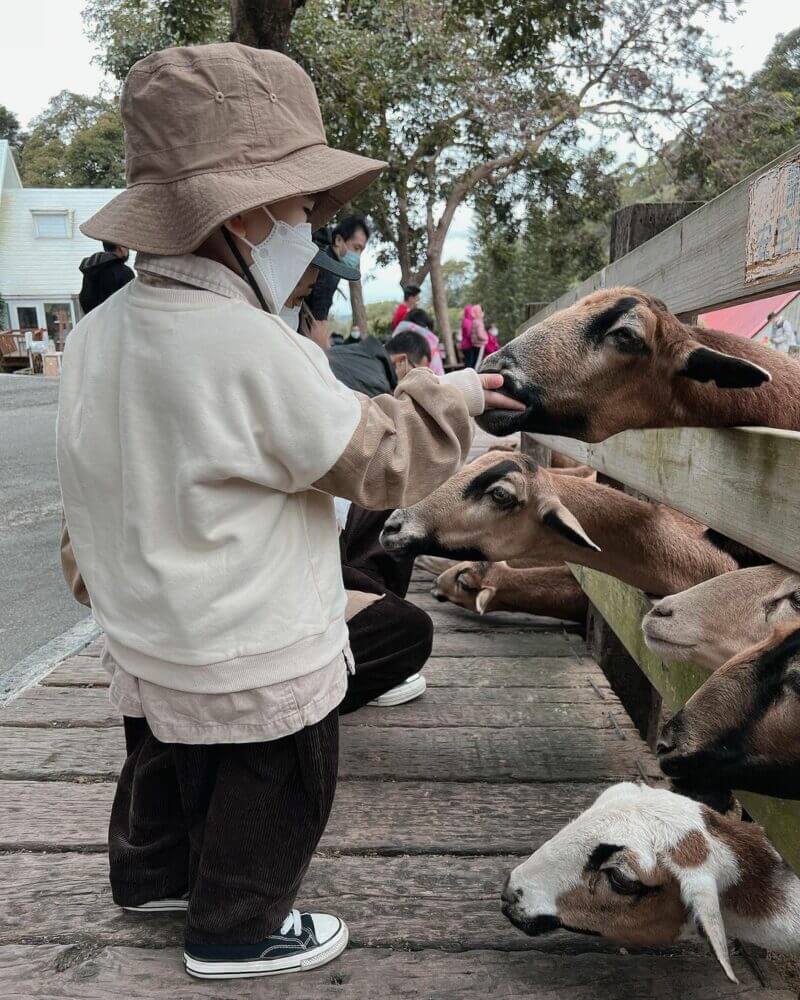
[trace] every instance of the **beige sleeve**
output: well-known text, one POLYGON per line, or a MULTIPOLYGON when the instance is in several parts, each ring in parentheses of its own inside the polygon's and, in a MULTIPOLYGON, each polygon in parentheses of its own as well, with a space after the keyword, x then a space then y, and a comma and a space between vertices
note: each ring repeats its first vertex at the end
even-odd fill
POLYGON ((455 472, 466 461, 472 438, 471 416, 482 412, 483 394, 477 375, 472 370, 460 380, 440 380, 426 369, 415 369, 403 379, 393 396, 383 395, 371 399, 360 395, 361 417, 354 433, 339 460, 314 486, 318 490, 350 500, 367 509, 380 510, 413 504, 426 497, 455 472))
POLYGON ((91 602, 83 580, 76 563, 65 519, 62 514, 62 529, 60 546, 62 569, 65 579, 75 599, 80 603, 91 608, 91 602))

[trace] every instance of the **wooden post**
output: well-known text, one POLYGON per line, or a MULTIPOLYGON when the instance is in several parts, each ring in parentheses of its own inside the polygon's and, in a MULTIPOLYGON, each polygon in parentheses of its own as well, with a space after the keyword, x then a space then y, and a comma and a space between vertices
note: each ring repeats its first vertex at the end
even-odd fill
POLYGON ((672 203, 636 203, 616 211, 612 218, 609 261, 613 262, 672 225, 701 206, 703 202, 674 202, 672 203))

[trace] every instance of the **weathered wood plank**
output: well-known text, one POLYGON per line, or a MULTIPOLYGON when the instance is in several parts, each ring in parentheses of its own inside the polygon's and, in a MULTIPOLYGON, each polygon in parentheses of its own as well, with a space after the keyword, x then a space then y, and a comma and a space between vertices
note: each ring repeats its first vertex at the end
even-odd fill
MULTIPOLYGON (((503 729, 468 727, 437 730, 399 727, 342 726, 339 777, 347 778, 455 781, 568 781, 621 780, 638 776, 637 760, 652 773, 657 774, 657 767, 636 732, 598 729, 526 727, 503 729)), ((120 729, 53 729, 6 727, 0 729, 0 779, 63 780, 88 779, 115 780, 123 759, 123 741, 120 729)))
MULTIPOLYGON (((525 855, 551 836, 594 801, 606 785, 590 783, 500 785, 477 783, 433 782, 374 782, 353 780, 339 783, 331 817, 320 845, 321 851, 470 855, 507 853, 525 855)), ((0 783, 0 850, 63 850, 102 851, 106 849, 108 820, 115 787, 111 782, 90 783, 10 781, 0 783)))
MULTIPOLYGON (((508 872, 522 860, 519 856, 463 857, 425 855, 393 857, 314 857, 301 888, 298 907, 340 914, 349 925, 351 943, 354 947, 408 949, 436 948, 453 951, 491 947, 503 952, 538 951, 555 953, 614 952, 618 950, 612 943, 564 933, 536 938, 527 937, 511 926, 500 911, 500 892, 508 872)), ((0 944, 49 943, 163 947, 183 943, 182 915, 140 916, 124 913, 111 901, 107 857, 99 854, 17 854, 0 856, 0 869, 5 905, 0 911, 0 944)))
MULTIPOLYGON (((681 707, 708 676, 708 671, 692 664, 663 662, 647 648, 641 630, 641 619, 652 605, 641 592, 610 576, 583 567, 571 566, 573 571, 584 590, 659 692, 670 709, 674 711, 681 707)), ((772 841, 787 861, 800 873, 800 801, 785 801, 737 792, 738 796, 751 814, 762 823, 772 841)))
MULTIPOLYGON (((437 656, 430 658, 425 668, 425 675, 429 686, 443 686, 476 687, 488 686, 549 688, 554 687, 576 687, 590 690, 589 677, 601 688, 608 688, 608 684, 596 664, 587 657, 578 655, 570 657, 524 656, 437 656)), ((96 659, 88 664, 80 657, 75 657, 59 666, 43 682, 44 686, 109 686, 109 676, 96 659)))
MULTIPOLYGON (((389 708, 366 707, 341 719, 343 725, 377 726, 416 726, 423 727, 476 726, 507 727, 516 725, 539 726, 606 728, 613 727, 608 715, 613 715, 616 724, 625 728, 631 726, 622 707, 609 699, 607 704, 599 700, 592 690, 593 698, 573 698, 574 688, 559 688, 560 702, 551 697, 544 702, 536 689, 460 688, 434 688, 414 702, 389 708)), ((110 704, 106 688, 89 689, 42 687, 33 689, 0 711, 0 726, 28 726, 62 728, 119 726, 122 720, 110 704)))
POLYGON ((528 630, 519 630, 512 633, 462 633, 456 632, 434 633, 433 653, 439 656, 569 656, 583 650, 583 644, 579 637, 565 633, 543 632, 528 630))
POLYGON ((535 952, 520 954, 479 950, 455 953, 436 950, 406 951, 349 948, 334 964, 296 976, 280 977, 279 987, 257 979, 207 982, 191 979, 183 972, 180 951, 170 948, 150 949, 123 947, 94 948, 77 945, 7 945, 0 948, 3 981, 10 996, 42 1000, 102 1000, 121 995, 127 986, 136 1000, 218 1000, 262 1000, 266 996, 279 995, 284 1000, 373 1000, 379 995, 397 1000, 459 1000, 519 997, 528 1000, 594 1000, 621 997, 678 1000, 794 1000, 794 991, 776 986, 762 987, 741 955, 732 957, 739 984, 729 983, 711 957, 689 953, 624 955, 598 952, 564 956, 535 952))
POLYGON ((567 438, 541 435, 532 436, 655 499, 683 511, 777 561, 800 572, 800 491, 786 487, 795 481, 800 463, 800 433, 759 428, 716 429, 683 428, 624 432, 598 444, 588 444, 567 438))
POLYGON ((775 160, 631 252, 590 277, 535 314, 521 329, 526 329, 594 290, 621 285, 638 287, 660 298, 676 313, 691 313, 763 296, 772 292, 800 287, 800 275, 797 271, 755 283, 746 281, 747 239, 750 188, 755 179, 781 163, 800 157, 800 146, 796 146, 775 160))

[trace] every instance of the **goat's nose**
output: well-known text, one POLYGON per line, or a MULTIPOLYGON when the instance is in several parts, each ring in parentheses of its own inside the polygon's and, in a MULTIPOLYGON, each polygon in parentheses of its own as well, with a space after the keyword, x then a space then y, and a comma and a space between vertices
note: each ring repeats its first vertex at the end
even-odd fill
POLYGON ((386 521, 381 532, 382 536, 390 536, 398 534, 400 532, 402 525, 402 517, 398 511, 395 511, 386 521))
POLYGON ((516 903, 519 899, 521 895, 521 891, 512 889, 511 890, 510 883, 511 876, 509 875, 506 880, 501 895, 501 900, 506 903, 511 904, 516 903))
POLYGON ((656 745, 656 752, 659 756, 673 752, 676 748, 677 742, 676 728, 670 720, 662 729, 658 737, 656 745))
POLYGON ((668 618, 673 617, 674 613, 673 609, 671 608, 668 603, 662 601, 655 604, 650 611, 651 617, 668 618))

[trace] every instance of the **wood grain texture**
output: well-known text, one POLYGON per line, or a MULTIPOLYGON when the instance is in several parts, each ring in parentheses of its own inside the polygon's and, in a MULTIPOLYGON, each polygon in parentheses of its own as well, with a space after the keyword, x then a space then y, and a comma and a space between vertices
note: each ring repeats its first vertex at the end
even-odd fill
MULTIPOLYGON (((500 892, 507 874, 522 858, 515 856, 464 858, 428 855, 395 857, 314 857, 304 880, 298 905, 304 909, 336 912, 348 923, 354 947, 391 947, 396 949, 443 948, 450 950, 493 947, 503 951, 587 949, 580 939, 564 934, 545 939, 528 938, 512 927, 500 912, 500 892)), ((107 858, 99 854, 19 854, 0 856, 0 874, 5 904, 0 913, 0 943, 50 942, 65 943, 120 944, 139 947, 159 947, 183 943, 182 915, 142 916, 125 913, 113 903, 107 875, 107 858)), ((611 950, 613 946, 600 943, 600 950, 611 950)))
POLYGON ((800 489, 794 488, 800 463, 800 433, 760 428, 717 429, 681 428, 623 432, 601 443, 590 444, 563 437, 533 435, 534 439, 589 465, 660 502, 666 503, 781 563, 800 572, 800 489))
MULTIPOLYGON (((531 851, 591 804, 607 785, 599 783, 497 785, 484 783, 424 782, 373 782, 353 780, 339 783, 331 817, 320 845, 321 851, 344 853, 438 853, 456 855, 521 854, 531 851)), ((84 784, 67 782, 0 781, 0 850, 60 850, 105 851, 108 822, 115 784, 108 782, 84 784)))
POLYGON ((370 1000, 383 996, 395 1000, 455 1000, 515 998, 530 1000, 612 1000, 622 997, 651 1000, 794 1000, 795 992, 775 986, 762 987, 742 957, 732 956, 739 984, 729 983, 711 957, 693 954, 640 954, 588 953, 565 956, 533 952, 518 954, 479 950, 457 953, 428 949, 414 952, 351 948, 331 965, 297 976, 285 976, 272 983, 259 979, 211 982, 191 979, 183 972, 180 951, 175 948, 148 949, 125 947, 58 946, 47 945, 7 945, 0 948, 0 964, 7 996, 37 1000, 103 1000, 124 995, 141 1000, 259 1000, 273 996, 288 1000, 370 1000), (120 984, 135 984, 134 992, 124 992, 120 984))
MULTIPOLYGON (((590 677, 601 689, 609 687, 599 667, 589 659, 577 653, 571 656, 433 656, 423 669, 429 686, 492 687, 534 687, 538 689, 569 687, 590 689, 589 682, 590 677)), ((74 657, 60 665, 42 682, 45 687, 90 687, 97 686, 108 687, 109 675, 99 664, 98 660, 87 660, 82 657, 74 657)))
MULTIPOLYGON (((613 715, 617 724, 625 729, 629 723, 622 707, 608 699, 608 705, 600 700, 588 684, 586 690, 571 688, 548 689, 549 698, 541 700, 538 689, 528 688, 522 691, 500 687, 466 688, 433 688, 417 701, 389 708, 367 706, 356 712, 343 716, 340 723, 345 726, 407 726, 426 727, 479 726, 493 727, 536 726, 610 728, 609 714, 613 715)), ((33 689, 0 711, 0 726, 23 726, 61 728, 119 726, 122 720, 109 701, 107 690, 103 688, 90 689, 42 687, 33 689)))
POLYGON ((520 328, 520 333, 594 290, 621 285, 634 286, 661 298, 674 313, 693 313, 800 287, 800 272, 793 273, 755 283, 746 281, 747 236, 750 187, 754 180, 779 164, 795 157, 800 153, 800 146, 797 146, 628 254, 593 275, 538 312, 520 328))
MULTIPOLYGON (((642 592, 612 577, 584 567, 570 566, 573 572, 590 599, 662 696, 668 707, 674 711, 681 707, 708 676, 708 671, 693 664, 664 662, 647 648, 641 630, 641 619, 651 606, 642 592)), ((784 801, 737 791, 737 795, 750 812, 764 827, 768 835, 787 862, 800 872, 800 801, 784 801)))
MULTIPOLYGON (((596 729, 531 727, 499 729, 472 727, 441 729, 393 727, 344 726, 341 731, 340 778, 452 781, 604 781, 623 780, 639 776, 637 761, 648 767, 648 773, 657 774, 657 766, 636 733, 627 730, 622 735, 613 729, 596 729)), ((123 759, 123 741, 120 729, 89 728, 59 729, 4 727, 0 730, 0 779, 13 780, 115 780, 123 759)))

